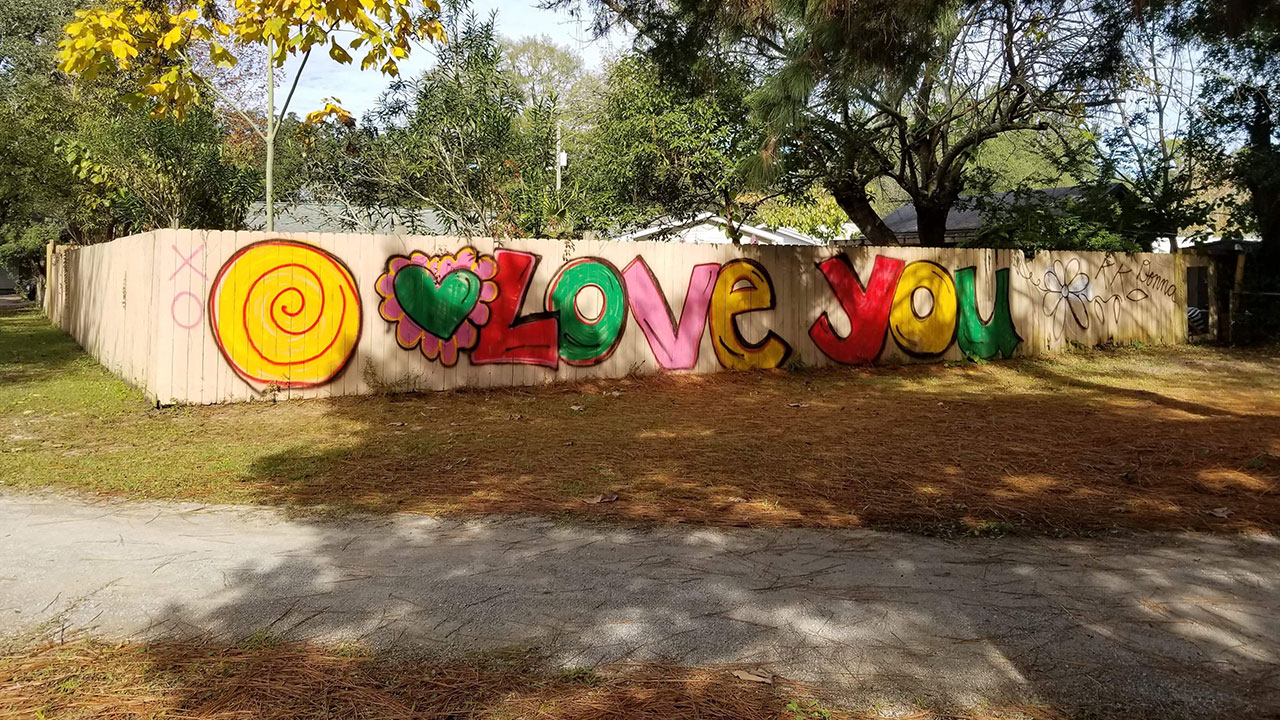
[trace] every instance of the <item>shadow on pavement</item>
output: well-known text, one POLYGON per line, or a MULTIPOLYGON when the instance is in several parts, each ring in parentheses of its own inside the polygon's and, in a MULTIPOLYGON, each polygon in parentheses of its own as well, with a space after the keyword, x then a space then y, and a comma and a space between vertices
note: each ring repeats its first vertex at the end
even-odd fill
MULTIPOLYGON (((144 632, 151 637, 233 641, 250 636, 365 643, 384 650, 448 658, 515 648, 532 649, 560 668, 640 661, 691 667, 728 663, 769 669, 793 680, 827 689, 855 706, 898 702, 946 708, 1041 701, 1081 712, 1133 717, 1259 716, 1280 701, 1280 555, 1274 539, 1159 535, 1069 540, 1009 538, 954 541, 865 531, 764 530, 583 526, 529 518, 462 522, 405 515, 343 523, 281 519, 267 511, 180 509, 162 505, 86 506, 69 520, 54 501, 35 501, 28 524, 45 527, 57 517, 57 538, 24 553, 31 568, 62 565, 88 592, 64 620, 74 627, 93 626, 108 636, 144 632)), ((44 574, 28 581, 38 587, 62 586, 44 574)))

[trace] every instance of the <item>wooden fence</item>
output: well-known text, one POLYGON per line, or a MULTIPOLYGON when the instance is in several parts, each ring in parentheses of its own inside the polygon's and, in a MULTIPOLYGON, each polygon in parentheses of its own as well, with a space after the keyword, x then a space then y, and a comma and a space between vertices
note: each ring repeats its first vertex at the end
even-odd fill
POLYGON ((165 230, 82 248, 59 247, 52 255, 45 312, 98 360, 159 403, 216 403, 258 399, 517 385, 656 372, 694 372, 821 365, 944 361, 1046 354, 1073 344, 1186 342, 1186 276, 1181 255, 1053 252, 1026 259, 1017 251, 891 247, 739 247, 650 242, 515 240, 413 236, 165 230))

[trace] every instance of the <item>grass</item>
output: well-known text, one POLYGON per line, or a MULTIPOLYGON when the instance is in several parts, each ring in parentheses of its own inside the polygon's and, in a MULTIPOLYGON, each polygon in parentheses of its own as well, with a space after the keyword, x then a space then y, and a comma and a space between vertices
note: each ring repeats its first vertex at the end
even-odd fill
MULTIPOLYGON (((737 679, 727 667, 693 668, 658 665, 630 665, 591 671, 557 672, 527 652, 515 651, 447 663, 371 653, 358 648, 295 643, 257 645, 251 648, 192 643, 111 644, 79 639, 12 649, 0 655, 0 718, 55 720, 240 720, 245 718, 353 720, 552 718, 571 720, 702 718, 706 720, 833 720, 887 717, 873 710, 858 712, 830 708, 814 699, 808 690, 779 678, 768 684, 737 679)), ((1053 720, 1067 717, 1047 707, 980 708, 954 713, 900 705, 888 716, 904 720, 1053 720)))
POLYGON ((761 526, 876 527, 990 536, 1012 533, 1076 533, 1112 530, 1276 531, 1280 524, 1280 351, 1189 347, 1086 351, 1042 359, 949 367, 829 368, 792 372, 657 376, 566 386, 158 409, 108 374, 34 311, 26 309, 0 314, 0 484, 12 490, 67 489, 111 496, 280 505, 300 512, 405 511, 445 514, 534 513, 619 520, 761 526))

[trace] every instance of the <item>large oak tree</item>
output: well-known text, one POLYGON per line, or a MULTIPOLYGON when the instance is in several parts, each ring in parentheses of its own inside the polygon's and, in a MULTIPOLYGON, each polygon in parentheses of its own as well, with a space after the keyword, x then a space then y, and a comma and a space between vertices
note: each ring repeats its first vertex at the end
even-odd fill
MULTIPOLYGON (((872 241, 883 245, 897 240, 878 215, 868 184, 885 177, 900 186, 918 209, 922 242, 941 244, 949 211, 971 183, 976 158, 983 144, 1008 133, 1060 126, 1063 117, 1084 117, 1090 108, 1112 102, 1100 80, 1110 72, 1116 26, 1103 23, 1088 0, 730 0, 589 0, 600 32, 621 21, 633 27, 638 43, 669 69, 673 80, 694 75, 705 57, 730 58, 747 64, 762 76, 750 103, 768 131, 760 159, 760 172, 801 184, 820 181, 872 241)), ((578 7, 578 0, 554 0, 553 5, 578 7)))

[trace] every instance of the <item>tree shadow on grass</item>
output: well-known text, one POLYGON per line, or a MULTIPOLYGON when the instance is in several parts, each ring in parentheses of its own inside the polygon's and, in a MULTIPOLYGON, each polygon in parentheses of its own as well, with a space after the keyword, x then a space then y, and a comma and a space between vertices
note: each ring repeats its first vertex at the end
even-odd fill
POLYGON ((60 330, 52 326, 36 307, 24 302, 0 303, 0 386, 9 386, 51 378, 72 365, 93 363, 75 341, 60 330))
POLYGON ((946 533, 993 529, 1058 534, 1112 530, 1273 531, 1280 527, 1280 414, 1178 399, 1154 392, 1069 377, 1039 364, 1017 370, 1044 382, 1044 389, 1004 392, 986 382, 937 384, 843 372, 637 379, 573 386, 331 401, 323 410, 351 432, 340 442, 301 443, 254 460, 246 480, 262 501, 299 507, 442 513, 545 513, 644 521, 763 526, 876 527, 946 533))

